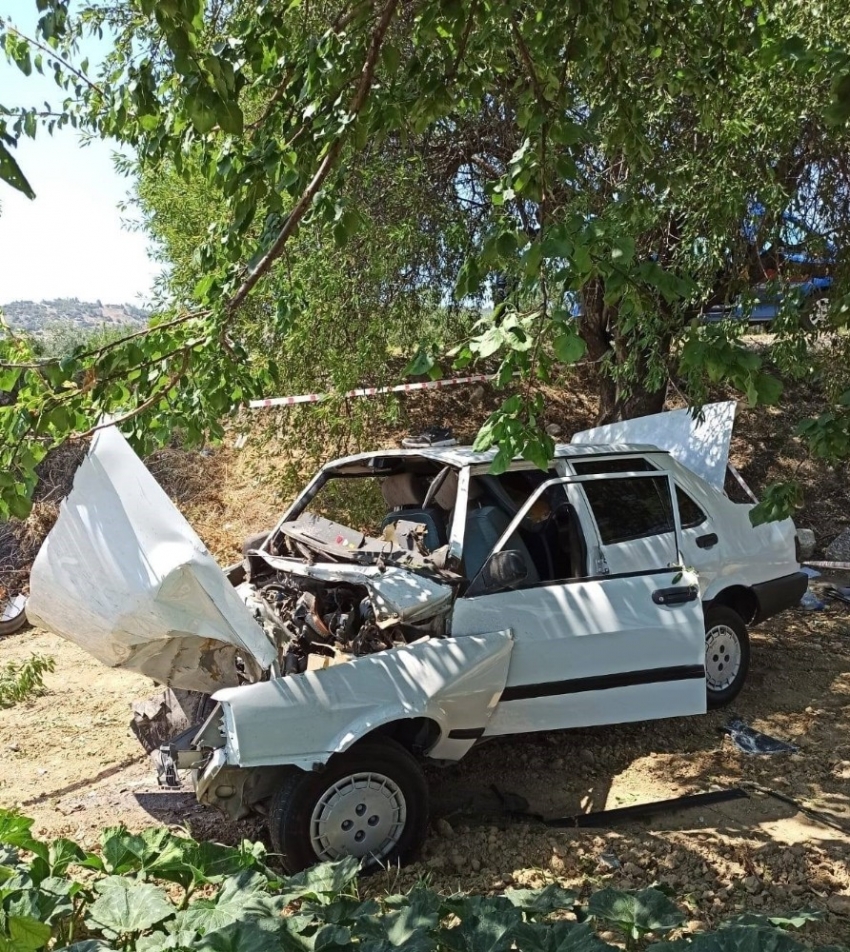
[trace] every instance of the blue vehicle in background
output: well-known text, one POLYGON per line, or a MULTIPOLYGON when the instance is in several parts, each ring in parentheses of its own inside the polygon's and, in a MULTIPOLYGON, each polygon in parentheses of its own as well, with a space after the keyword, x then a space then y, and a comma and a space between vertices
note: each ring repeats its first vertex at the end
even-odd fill
MULTIPOLYGON (((757 255, 761 280, 753 284, 729 304, 715 304, 701 311, 700 320, 712 324, 724 320, 739 320, 754 324, 764 325, 772 322, 791 306, 797 311, 799 323, 810 331, 822 329, 828 324, 829 296, 833 283, 831 272, 837 258, 837 248, 832 242, 817 235, 810 226, 789 212, 782 214, 783 227, 789 239, 785 244, 759 248, 757 255), (823 253, 819 255, 804 249, 811 240, 819 242, 823 253)), ((742 233, 754 246, 758 244, 760 223, 765 218, 765 208, 754 204, 751 219, 742 227, 742 233)))

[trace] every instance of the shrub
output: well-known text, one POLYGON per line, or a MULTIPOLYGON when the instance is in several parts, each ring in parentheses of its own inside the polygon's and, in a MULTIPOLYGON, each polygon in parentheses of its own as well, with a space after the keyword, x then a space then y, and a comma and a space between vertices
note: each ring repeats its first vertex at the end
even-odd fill
POLYGON ((39 952, 44 949, 74 952, 155 952, 186 949, 213 952, 335 952, 357 947, 366 952, 509 952, 608 952, 616 947, 604 942, 597 930, 620 930, 627 948, 642 947, 655 937, 650 952, 802 952, 808 948, 784 931, 819 916, 813 912, 790 917, 744 916, 715 933, 685 934, 671 942, 663 938, 685 922, 681 911, 664 892, 653 888, 630 892, 607 888, 580 902, 578 893, 553 884, 537 890, 509 889, 501 896, 442 895, 420 883, 406 894, 363 899, 358 890, 358 861, 350 859, 322 865, 284 879, 269 866, 263 845, 244 841, 238 848, 199 842, 164 829, 149 829, 137 835, 119 826, 102 831, 100 850, 91 853, 65 837, 47 843, 32 836, 32 820, 0 809, 0 952, 39 952))
POLYGON ((20 702, 43 693, 44 689, 43 675, 47 672, 52 672, 55 668, 55 661, 51 656, 34 655, 19 664, 15 662, 9 662, 0 669, 0 708, 9 708, 20 702))

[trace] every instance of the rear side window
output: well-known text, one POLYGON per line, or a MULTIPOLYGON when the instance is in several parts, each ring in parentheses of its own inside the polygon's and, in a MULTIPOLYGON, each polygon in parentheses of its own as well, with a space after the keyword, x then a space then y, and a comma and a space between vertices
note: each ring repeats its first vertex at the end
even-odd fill
MULTIPOLYGON (((612 459, 577 461, 572 462, 572 466, 577 475, 586 475, 631 472, 645 472, 658 471, 646 458, 627 458, 619 457, 612 459)), ((703 524, 707 519, 707 515, 695 501, 683 490, 677 484, 676 493, 682 529, 695 528, 703 524)))
POLYGON ((609 545, 630 541, 658 534, 673 532, 675 527, 667 477, 658 478, 641 478, 592 481, 582 484, 598 527, 602 544, 609 545))
POLYGON ((707 517, 705 513, 693 499, 683 490, 677 485, 676 490, 677 502, 679 510, 681 525, 683 529, 694 528, 701 525, 706 521, 707 517))

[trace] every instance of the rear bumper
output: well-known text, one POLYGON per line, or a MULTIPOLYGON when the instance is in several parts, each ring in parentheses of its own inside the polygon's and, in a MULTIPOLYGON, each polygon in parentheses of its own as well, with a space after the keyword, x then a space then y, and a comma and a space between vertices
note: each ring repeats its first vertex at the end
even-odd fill
POLYGON ((779 578, 753 585, 752 590, 756 597, 758 606, 753 623, 757 623, 765 620, 788 608, 796 606, 806 591, 808 584, 808 576, 802 572, 798 572, 779 578))

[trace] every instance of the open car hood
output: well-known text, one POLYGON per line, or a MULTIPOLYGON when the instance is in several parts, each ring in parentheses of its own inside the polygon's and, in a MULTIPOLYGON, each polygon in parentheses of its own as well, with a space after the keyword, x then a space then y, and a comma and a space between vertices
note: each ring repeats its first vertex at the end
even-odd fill
POLYGON ((107 665, 135 671, 171 687, 210 692, 222 687, 237 685, 241 679, 254 680, 275 661, 276 651, 204 545, 115 427, 100 429, 74 479, 74 486, 33 565, 27 614, 31 621, 73 641, 107 665), (244 668, 240 679, 237 655, 244 668))
POLYGON ((723 490, 736 408, 734 400, 702 406, 702 423, 686 409, 663 412, 597 427, 573 434, 571 442, 575 444, 611 444, 624 443, 653 445, 668 452, 683 465, 719 490, 723 490))

